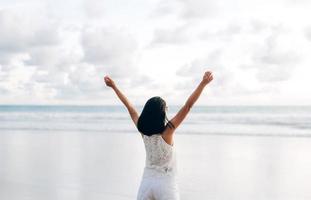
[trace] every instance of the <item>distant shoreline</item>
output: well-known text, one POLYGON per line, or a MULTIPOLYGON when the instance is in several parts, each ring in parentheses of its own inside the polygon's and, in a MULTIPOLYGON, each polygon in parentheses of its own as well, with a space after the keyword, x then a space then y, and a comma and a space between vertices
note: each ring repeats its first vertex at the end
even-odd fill
MULTIPOLYGON (((39 107, 44 106, 48 107, 49 106, 53 107, 60 106, 60 107, 63 106, 82 107, 123 107, 123 105, 118 105, 106 104, 100 105, 102 104, 80 104, 82 105, 76 104, 0 104, 0 107, 9 106, 35 106, 39 107)), ((196 105, 193 107, 311 107, 311 103, 310 105, 289 105, 291 104, 285 105, 263 105, 257 104, 259 105, 196 105)), ((182 104, 178 104, 180 105, 168 105, 171 107, 182 106, 182 104)), ((138 107, 142 107, 145 105, 133 105, 138 107)))

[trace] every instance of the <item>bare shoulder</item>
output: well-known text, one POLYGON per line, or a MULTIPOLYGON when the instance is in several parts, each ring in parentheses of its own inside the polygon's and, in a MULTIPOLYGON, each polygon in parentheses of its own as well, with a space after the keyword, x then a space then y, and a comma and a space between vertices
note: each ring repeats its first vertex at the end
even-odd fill
POLYGON ((167 125, 165 129, 162 133, 162 137, 165 141, 167 143, 171 145, 175 144, 174 143, 174 134, 175 128, 173 128, 167 125))

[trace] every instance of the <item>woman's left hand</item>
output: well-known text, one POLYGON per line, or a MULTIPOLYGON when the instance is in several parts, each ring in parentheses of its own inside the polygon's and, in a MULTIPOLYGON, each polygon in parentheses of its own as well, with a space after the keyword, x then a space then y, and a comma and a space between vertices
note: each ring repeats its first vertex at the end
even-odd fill
POLYGON ((113 87, 111 88, 115 87, 115 83, 114 82, 109 76, 105 76, 104 79, 105 82, 108 87, 113 87))

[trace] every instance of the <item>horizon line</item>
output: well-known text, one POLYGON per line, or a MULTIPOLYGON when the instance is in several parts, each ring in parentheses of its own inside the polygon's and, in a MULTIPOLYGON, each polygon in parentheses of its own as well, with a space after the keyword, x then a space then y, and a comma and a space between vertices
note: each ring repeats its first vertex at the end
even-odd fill
MULTIPOLYGON (((0 106, 83 106, 87 107, 96 106, 125 106, 122 104, 0 104, 0 106)), ((278 104, 203 104, 198 104, 193 106, 193 107, 198 106, 202 106, 206 107, 210 106, 215 107, 224 106, 277 106, 281 107, 292 106, 302 106, 302 107, 306 106, 311 106, 311 104, 280 104, 282 105, 278 104)), ((168 105, 171 106, 181 106, 184 104, 171 104, 173 105, 168 105)), ((144 106, 144 104, 132 104, 135 106, 144 106)))

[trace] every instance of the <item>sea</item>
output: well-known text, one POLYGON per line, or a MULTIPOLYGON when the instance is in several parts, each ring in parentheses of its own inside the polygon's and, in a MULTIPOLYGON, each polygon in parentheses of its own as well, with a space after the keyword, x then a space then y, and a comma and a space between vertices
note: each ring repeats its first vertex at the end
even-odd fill
MULTIPOLYGON (((56 200, 71 200, 84 199, 97 200, 101 199, 114 200, 128 200, 135 199, 140 185, 146 158, 143 142, 125 107, 120 106, 18 105, 0 105, 0 199, 21 200, 56 200)), ((310 157, 311 147, 311 106, 204 106, 194 105, 189 113, 177 130, 174 145, 176 152, 180 193, 181 199, 248 200, 311 200, 311 161, 310 157)), ((167 114, 170 120, 177 113, 181 106, 169 106, 167 114)), ((142 110, 142 106, 136 105, 139 115, 142 110)))
MULTIPOLYGON (((204 106, 194 105, 186 118, 176 131, 179 134, 221 135, 254 136, 304 137, 311 137, 311 106, 204 106)), ((4 132, 33 133, 43 134, 48 132, 89 133, 127 133, 134 134, 138 132, 127 111, 124 106, 106 105, 102 106, 68 105, 0 105, 0 133, 4 132)), ((174 105, 169 107, 167 114, 169 119, 175 116, 181 106, 174 105)), ((138 113, 142 111, 143 106, 136 106, 138 113)))

